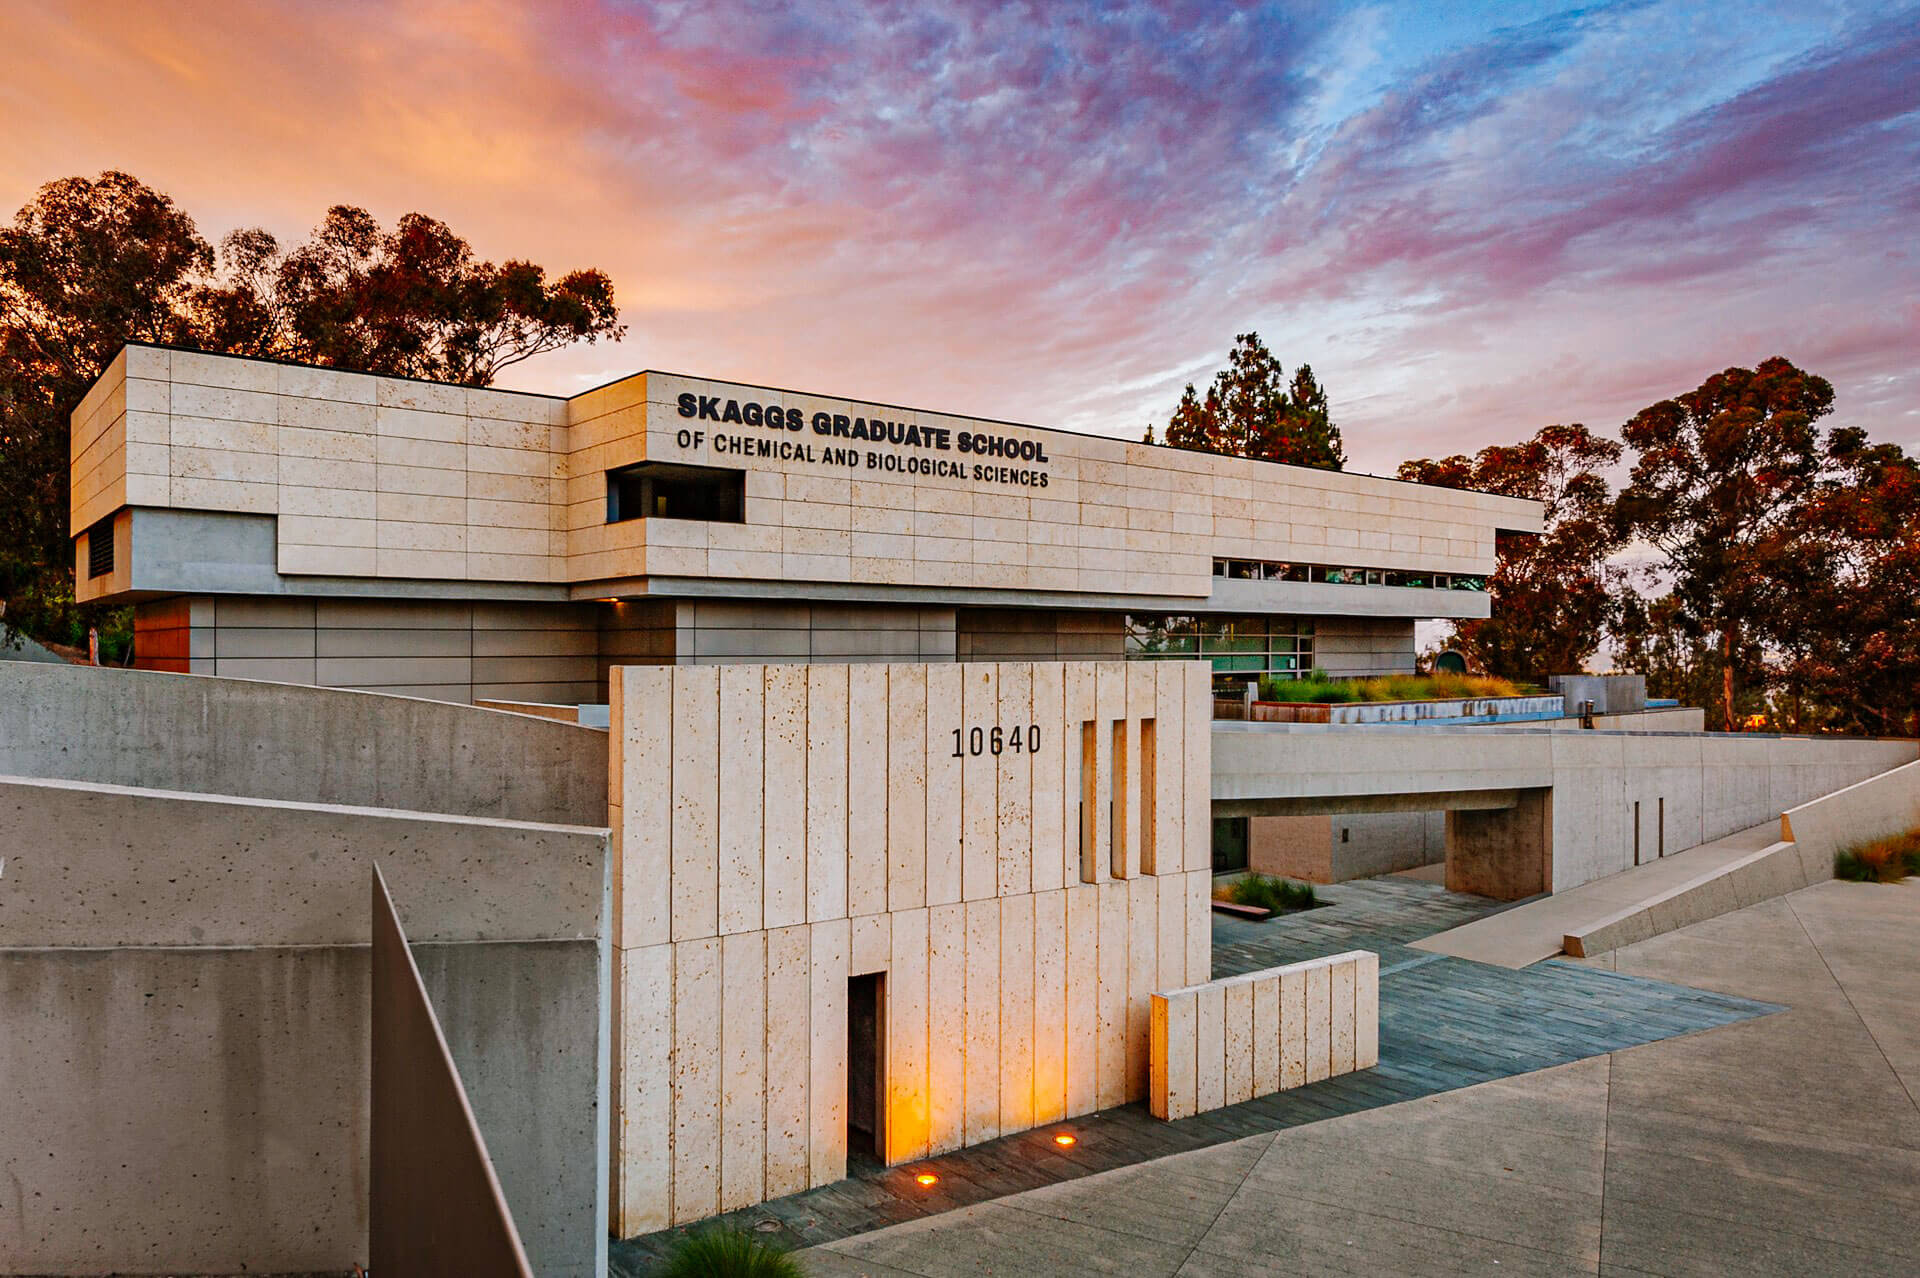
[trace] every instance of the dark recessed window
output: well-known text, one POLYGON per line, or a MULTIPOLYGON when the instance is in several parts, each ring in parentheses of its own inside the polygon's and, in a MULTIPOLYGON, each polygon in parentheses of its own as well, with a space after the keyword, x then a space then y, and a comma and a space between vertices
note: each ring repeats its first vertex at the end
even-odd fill
POLYGON ((648 462, 608 472, 608 523, 641 518, 700 520, 715 522, 744 522, 744 471, 738 470, 648 462))
POLYGON ((88 549, 88 574, 90 579, 111 575, 115 566, 114 541, 114 516, 109 516, 93 524, 87 531, 88 549))

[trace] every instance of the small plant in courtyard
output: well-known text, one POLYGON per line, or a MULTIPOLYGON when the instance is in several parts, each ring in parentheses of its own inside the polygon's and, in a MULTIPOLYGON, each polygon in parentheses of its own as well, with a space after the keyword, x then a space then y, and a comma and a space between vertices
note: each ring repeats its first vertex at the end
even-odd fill
POLYGON ((727 1228, 706 1228, 688 1234, 675 1245, 660 1272, 666 1278, 805 1278, 805 1272, 797 1261, 786 1249, 759 1239, 749 1232, 727 1228))
POLYGON ((1228 887, 1227 898, 1236 904, 1267 909, 1275 914, 1312 908, 1319 904, 1316 894, 1310 885, 1254 872, 1248 874, 1228 887))
POLYGON ((1432 675, 1394 675, 1362 679, 1330 679, 1317 669, 1298 680, 1266 680, 1260 692, 1264 700, 1315 704, 1480 698, 1524 695, 1528 690, 1508 680, 1487 676, 1439 672, 1432 675))
POLYGON ((1920 830, 1912 830, 1902 834, 1854 845, 1837 853, 1835 859, 1835 876, 1840 879, 1864 882, 1897 882, 1908 875, 1920 875, 1920 830))

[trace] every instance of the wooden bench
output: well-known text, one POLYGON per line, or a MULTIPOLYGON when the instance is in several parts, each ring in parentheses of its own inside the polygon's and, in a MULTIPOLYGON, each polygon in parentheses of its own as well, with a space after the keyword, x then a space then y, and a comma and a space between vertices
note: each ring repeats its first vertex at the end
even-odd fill
POLYGON ((1262 907, 1246 905, 1216 898, 1211 900, 1211 906, 1214 911, 1251 920, 1263 920, 1271 917, 1272 911, 1262 907))

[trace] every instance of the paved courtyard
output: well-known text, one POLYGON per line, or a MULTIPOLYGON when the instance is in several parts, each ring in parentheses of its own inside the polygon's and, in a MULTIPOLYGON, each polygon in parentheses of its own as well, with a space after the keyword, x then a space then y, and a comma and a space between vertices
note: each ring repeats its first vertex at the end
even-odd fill
MULTIPOLYGON (((898 1222, 919 1222, 934 1253, 945 1253, 948 1230, 963 1231, 980 1266, 957 1272, 1109 1272, 1099 1266, 1125 1257, 1106 1243, 1097 1253, 1022 1258, 1020 1244, 995 1239, 994 1229, 1027 1221, 1035 1200, 1107 1202, 1106 1215, 1124 1214, 1135 1231, 1146 1227, 1136 1197, 1162 1176, 1245 1179, 1278 1131, 1300 1136, 1416 1099, 1596 1057, 1627 1047, 1770 1015, 1780 1009, 1769 1001, 1567 962, 1546 963, 1515 971, 1414 950, 1406 943, 1504 908, 1494 901, 1448 893, 1436 884, 1394 876, 1323 889, 1328 906, 1266 923, 1215 919, 1215 975, 1227 975, 1358 947, 1381 954, 1381 1066, 1173 1123, 1155 1121, 1140 1104, 1118 1108, 899 1168, 855 1167, 848 1180, 719 1218, 802 1248, 830 1243, 836 1251, 810 1253, 823 1272, 855 1253, 864 1265, 888 1258, 863 1248, 895 1246, 898 1222), (1078 1145, 1061 1151, 1049 1137, 1062 1127, 1076 1133, 1078 1145), (940 1177, 931 1190, 913 1181, 925 1169, 940 1177)), ((617 1275, 646 1274, 679 1230, 614 1244, 610 1264, 617 1275)), ((1043 1212, 1039 1238, 1057 1225, 1064 1240, 1073 1234, 1043 1212)), ((1199 1243, 1197 1236, 1180 1248, 1180 1265, 1199 1243)), ((1171 1245, 1150 1231, 1141 1243, 1171 1245)), ((896 1272, 915 1269, 895 1256, 896 1272)))
MULTIPOLYGON (((1785 1007, 1778 1014, 1730 1016, 1706 1032, 1653 1035, 1570 1062, 1246 1137, 832 1241, 803 1256, 816 1275, 1109 1274, 1149 1275, 1346 1274, 1914 1274, 1920 1270, 1920 1015, 1920 881, 1897 886, 1827 883, 1644 943, 1584 965, 1560 960, 1515 973, 1443 958, 1382 983, 1404 1009, 1413 993, 1405 979, 1446 963, 1512 977, 1541 972, 1547 988, 1585 995, 1596 1042, 1614 1020, 1649 1015, 1606 1002, 1607 981, 1626 989, 1690 987, 1701 1000, 1785 1007)), ((1459 1065, 1495 1047, 1501 1028, 1523 1047, 1543 1030, 1533 1015, 1498 1005, 1499 987, 1444 985, 1419 1002, 1460 1026, 1427 1042, 1459 1065)), ((1382 1076, 1418 1063, 1388 1061, 1383 1047, 1382 1076)))

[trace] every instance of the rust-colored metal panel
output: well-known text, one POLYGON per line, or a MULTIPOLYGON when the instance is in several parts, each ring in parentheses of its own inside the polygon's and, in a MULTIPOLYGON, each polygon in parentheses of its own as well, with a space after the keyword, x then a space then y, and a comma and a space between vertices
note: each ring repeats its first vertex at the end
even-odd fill
POLYGON ((370 1256, 372 1273, 381 1277, 532 1278, 529 1264, 460 1080, 378 866, 372 873, 372 1003, 370 1193, 370 1256))

